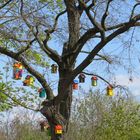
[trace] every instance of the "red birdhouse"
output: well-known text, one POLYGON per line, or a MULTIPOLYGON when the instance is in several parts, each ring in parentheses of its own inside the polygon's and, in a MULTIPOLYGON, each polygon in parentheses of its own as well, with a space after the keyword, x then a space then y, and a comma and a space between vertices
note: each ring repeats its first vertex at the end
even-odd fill
POLYGON ((78 77, 79 79, 79 83, 84 83, 85 82, 85 78, 86 76, 82 73, 78 75, 80 76, 78 77))
POLYGON ((74 90, 77 90, 78 88, 78 80, 74 80, 72 85, 74 90))
POLYGON ((93 76, 91 79, 92 86, 97 86, 97 80, 98 80, 96 76, 93 76))
POLYGON ((61 135, 63 130, 63 129, 61 125, 56 125, 55 128, 55 134, 61 135))

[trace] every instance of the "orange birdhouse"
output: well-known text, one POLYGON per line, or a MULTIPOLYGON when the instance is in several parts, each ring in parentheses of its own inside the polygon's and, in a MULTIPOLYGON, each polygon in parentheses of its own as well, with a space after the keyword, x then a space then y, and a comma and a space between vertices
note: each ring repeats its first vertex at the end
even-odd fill
POLYGON ((57 68, 59 67, 55 64, 52 64, 51 67, 51 73, 57 73, 57 68))
POLYGON ((91 79, 92 86, 97 86, 97 82, 98 78, 95 76, 94 75, 91 79))
POLYGON ((15 62, 13 65, 13 77, 16 81, 17 80, 22 78, 23 69, 23 65, 19 62, 15 62))
POLYGON ((56 125, 55 128, 55 134, 61 135, 63 130, 63 129, 61 125, 56 125))
POLYGON ((85 78, 86 76, 82 73, 78 75, 80 76, 78 77, 79 79, 79 83, 84 83, 85 82, 85 78))
POLYGON ((72 85, 74 90, 77 90, 78 88, 78 80, 74 80, 72 85))
POLYGON ((109 96, 113 96, 114 95, 113 88, 110 84, 108 87, 107 85, 107 95, 109 96))
POLYGON ((33 76, 29 75, 28 74, 25 78, 24 82, 23 80, 23 85, 26 86, 28 86, 33 85, 35 80, 34 80, 33 76))

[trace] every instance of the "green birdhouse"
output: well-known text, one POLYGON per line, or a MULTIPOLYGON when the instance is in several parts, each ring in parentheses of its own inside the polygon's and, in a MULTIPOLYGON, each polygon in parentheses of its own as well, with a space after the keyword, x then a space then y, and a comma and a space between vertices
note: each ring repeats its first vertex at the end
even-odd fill
POLYGON ((85 77, 86 77, 82 72, 81 75, 80 73, 78 77, 79 79, 79 83, 84 83, 85 81, 85 77))
POLYGON ((92 86, 97 86, 97 80, 98 80, 96 76, 93 76, 91 79, 92 86))
POLYGON ((51 73, 57 73, 58 66, 56 64, 52 64, 51 67, 51 73))

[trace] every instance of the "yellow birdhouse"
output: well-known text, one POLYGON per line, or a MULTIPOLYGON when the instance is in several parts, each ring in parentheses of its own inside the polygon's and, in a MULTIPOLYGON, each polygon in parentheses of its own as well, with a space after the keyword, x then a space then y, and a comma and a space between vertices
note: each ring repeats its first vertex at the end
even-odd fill
POLYGON ((97 86, 97 80, 98 80, 96 76, 93 76, 91 79, 92 86, 97 86))
POLYGON ((35 80, 34 80, 33 76, 29 75, 28 74, 23 82, 23 85, 26 86, 30 86, 31 85, 32 86, 33 85, 35 80))
POLYGON ((107 88, 107 95, 109 96, 113 96, 114 95, 113 88, 110 84, 107 88))
POLYGON ((61 135, 63 130, 63 129, 61 125, 56 125, 55 128, 55 134, 61 135))

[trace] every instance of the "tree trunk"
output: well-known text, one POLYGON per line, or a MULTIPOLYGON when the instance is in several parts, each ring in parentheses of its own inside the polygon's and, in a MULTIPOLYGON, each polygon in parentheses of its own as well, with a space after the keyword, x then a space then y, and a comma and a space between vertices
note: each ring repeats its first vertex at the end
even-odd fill
POLYGON ((56 96, 53 100, 47 101, 45 101, 41 104, 43 104, 43 108, 41 109, 41 113, 46 117, 50 125, 51 135, 51 140, 63 140, 65 139, 64 136, 67 132, 68 128, 69 121, 71 109, 72 95, 72 82, 68 82, 70 73, 70 70, 66 70, 62 69, 64 70, 60 70, 60 73, 58 89, 58 96, 56 96), (56 125, 60 125, 64 128, 63 129, 62 135, 56 135, 55 132, 55 127, 56 125))

